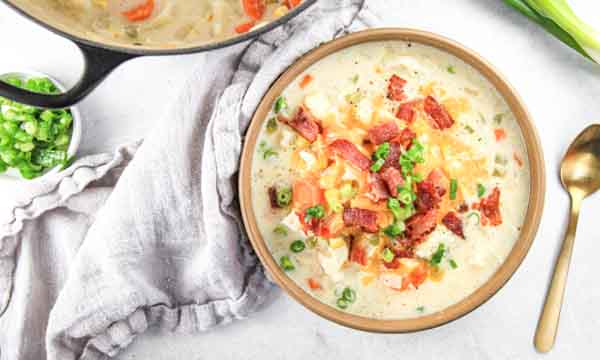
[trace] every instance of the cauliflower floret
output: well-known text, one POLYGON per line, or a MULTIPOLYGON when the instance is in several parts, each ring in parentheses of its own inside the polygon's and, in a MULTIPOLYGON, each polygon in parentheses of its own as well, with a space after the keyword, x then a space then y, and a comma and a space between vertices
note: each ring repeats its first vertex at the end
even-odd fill
POLYGON ((340 270, 348 258, 349 252, 348 246, 344 243, 343 245, 336 248, 329 247, 323 252, 318 253, 318 259, 324 272, 330 277, 332 281, 337 282, 344 280, 344 273, 340 270))
POLYGON ((306 235, 303 230, 303 227, 297 214, 293 211, 291 211, 281 222, 281 224, 285 225, 288 229, 296 233, 302 237, 302 239, 306 239, 306 235))
POLYGON ((315 117, 319 119, 323 119, 327 117, 334 110, 328 98, 324 93, 320 92, 316 92, 305 96, 304 103, 308 109, 315 117))

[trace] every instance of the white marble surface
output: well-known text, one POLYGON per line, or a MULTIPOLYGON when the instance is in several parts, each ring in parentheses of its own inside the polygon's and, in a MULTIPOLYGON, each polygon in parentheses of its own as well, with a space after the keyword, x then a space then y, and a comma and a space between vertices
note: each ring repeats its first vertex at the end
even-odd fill
MULTIPOLYGON (((533 349, 532 338, 555 256, 564 231, 568 200, 557 179, 558 163, 568 143, 584 127, 600 119, 600 66, 591 64, 563 46, 497 0, 372 0, 373 6, 387 25, 419 28, 443 34, 473 48, 499 68, 519 91, 534 118, 544 148, 548 178, 545 211, 540 230, 529 254, 511 281, 485 305, 463 318, 443 327, 415 334, 397 335, 370 334, 344 328, 319 318, 279 291, 265 307, 251 318, 201 334, 190 335, 149 333, 137 339, 119 359, 301 359, 324 358, 360 359, 381 358, 444 359, 525 359, 542 358, 533 349)), ((120 67, 80 106, 86 119, 80 154, 111 150, 117 144, 143 136, 153 125, 146 120, 149 115, 164 112, 166 101, 178 88, 179 84, 204 55, 197 54, 186 56, 136 59, 120 67), (110 117, 120 119, 120 126, 107 126, 110 117)), ((595 220, 600 212, 600 196, 594 196, 584 203, 557 345, 547 359, 579 358, 588 359, 597 358, 596 344, 600 322, 600 288, 595 264, 600 248, 595 220)), ((69 85, 75 82, 83 64, 73 45, 16 15, 4 5, 0 5, 0 31, 3 39, 0 72, 26 68, 47 72, 69 85)), ((578 0, 588 18, 600 23, 600 3, 589 0, 578 0)))

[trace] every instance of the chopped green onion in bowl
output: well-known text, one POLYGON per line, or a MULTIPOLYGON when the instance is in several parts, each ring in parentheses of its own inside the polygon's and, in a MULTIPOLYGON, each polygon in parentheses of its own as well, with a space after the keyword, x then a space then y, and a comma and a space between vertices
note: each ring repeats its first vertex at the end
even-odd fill
MULTIPOLYGON (((81 131, 80 116, 76 108, 55 110, 38 108, 22 104, 0 97, 0 172, 13 177, 18 177, 26 179, 33 179, 50 172, 57 172, 67 167, 71 162, 79 144, 81 131)), ((0 80, 15 86, 34 92, 49 94, 56 94, 64 90, 59 83, 43 74, 31 72, 14 72, 0 76, 0 80)))

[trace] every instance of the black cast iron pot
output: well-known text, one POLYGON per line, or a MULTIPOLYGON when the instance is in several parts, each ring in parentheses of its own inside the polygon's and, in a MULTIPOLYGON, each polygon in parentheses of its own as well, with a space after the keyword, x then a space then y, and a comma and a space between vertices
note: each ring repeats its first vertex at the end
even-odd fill
POLYGON ((304 0, 302 4, 298 6, 284 16, 250 32, 231 38, 222 41, 204 44, 199 46, 163 49, 149 49, 114 45, 90 39, 74 34, 32 14, 19 4, 19 0, 0 0, 8 5, 22 15, 53 32, 71 40, 78 46, 84 57, 84 72, 76 85, 63 94, 52 95, 40 94, 17 88, 0 81, 0 96, 29 105, 47 108, 64 108, 74 105, 86 96, 113 70, 125 61, 141 56, 176 55, 202 52, 222 48, 254 38, 285 23, 305 10, 318 0, 304 0))

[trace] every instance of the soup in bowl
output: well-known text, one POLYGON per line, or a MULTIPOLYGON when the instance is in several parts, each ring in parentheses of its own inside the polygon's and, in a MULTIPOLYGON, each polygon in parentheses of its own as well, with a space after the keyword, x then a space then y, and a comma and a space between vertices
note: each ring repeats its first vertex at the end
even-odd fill
POLYGON ((523 107, 510 88, 486 63, 460 46, 432 34, 403 30, 378 30, 359 33, 326 45, 298 62, 273 86, 258 110, 250 128, 242 162, 242 208, 253 245, 266 266, 285 289, 314 311, 343 324, 373 331, 408 331, 434 326, 460 316, 486 300, 510 277, 527 251, 539 222, 543 189, 543 167, 537 138, 523 107))

